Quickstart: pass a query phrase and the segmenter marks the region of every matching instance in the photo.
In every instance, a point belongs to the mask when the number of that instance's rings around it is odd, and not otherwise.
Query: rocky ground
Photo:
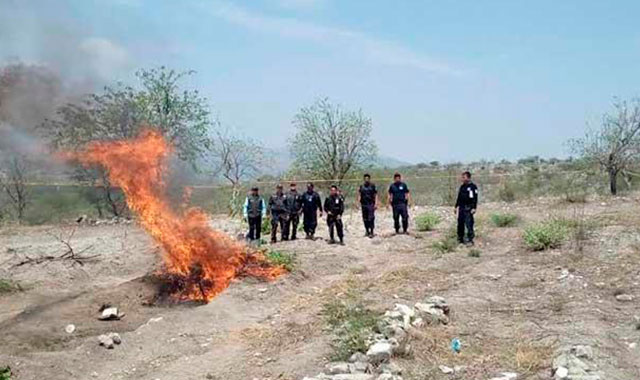
[[[594,199],[585,204],[567,204],[555,199],[538,199],[508,204],[482,204],[478,217],[479,236],[474,250],[458,246],[452,253],[433,248],[448,232],[455,216],[450,208],[425,207],[412,210],[412,216],[425,211],[439,213],[444,220],[433,231],[393,237],[389,212],[378,213],[378,237],[366,239],[357,213],[345,215],[347,229],[346,246],[330,246],[322,240],[279,243],[273,248],[296,256],[294,271],[269,284],[251,278],[239,279],[208,305],[150,306],[148,302],[158,289],[148,276],[159,266],[158,247],[134,222],[78,226],[70,242],[75,252],[97,257],[81,264],[70,260],[18,263],[66,253],[69,248],[63,243],[75,226],[3,227],[0,233],[0,279],[8,280],[0,294],[0,367],[10,365],[16,379],[298,379],[499,379],[640,379],[640,329],[637,301],[640,296],[640,208],[636,194],[627,197]],[[385,333],[370,337],[365,352],[352,358],[336,355],[336,338],[346,332],[330,327],[327,305],[340,305],[355,299],[382,323]],[[581,221],[587,226],[580,237],[570,237],[561,248],[540,252],[526,251],[521,239],[524,226],[554,215]],[[520,215],[520,224],[499,229],[489,222],[490,213],[507,211]],[[211,224],[235,236],[242,231],[241,223],[216,216]],[[101,305],[116,305],[124,315],[120,320],[98,321]],[[447,304],[446,319],[433,309],[440,299]],[[107,348],[103,343],[117,334],[120,341]],[[455,338],[460,342],[459,353],[451,349]],[[320,237],[327,237],[325,226],[320,224]]]

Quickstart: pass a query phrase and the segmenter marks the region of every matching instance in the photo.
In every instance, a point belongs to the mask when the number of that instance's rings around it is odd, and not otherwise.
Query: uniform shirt
[[[271,196],[269,200],[268,207],[269,211],[272,213],[281,213],[286,211],[286,207],[285,205],[286,199],[286,195],[284,194],[278,194],[276,193]]]
[[[476,209],[478,200],[478,188],[474,183],[470,182],[460,186],[455,207],[469,207],[472,209]]]
[[[296,191],[289,191],[286,197],[285,201],[285,205],[288,212],[292,214],[296,214],[301,210],[302,206],[302,198],[300,194]]]
[[[334,195],[331,195],[325,199],[324,208],[327,213],[331,213],[333,215],[341,215],[344,211],[344,200],[342,196],[338,194]]]
[[[408,203],[407,194],[410,192],[405,182],[399,182],[397,183],[395,182],[390,185],[389,189],[389,193],[392,198],[392,205],[404,204]]]
[[[245,200],[243,208],[243,214],[245,218],[251,217],[254,218],[260,216],[264,217],[266,213],[266,209],[264,206],[264,202],[262,198],[258,195],[249,195]]]
[[[360,202],[362,206],[369,205],[374,205],[376,197],[377,191],[375,184],[370,183],[369,185],[365,184],[361,185],[359,189],[360,197]]]
[[[303,212],[307,213],[311,213],[316,212],[319,208],[321,213],[323,210],[321,201],[320,197],[318,193],[314,191],[310,193],[310,192],[306,191],[306,192],[302,194],[302,204]]]

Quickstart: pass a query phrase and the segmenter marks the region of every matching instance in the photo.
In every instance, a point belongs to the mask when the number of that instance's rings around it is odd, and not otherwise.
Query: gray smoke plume
[[[131,61],[126,50],[115,42],[100,36],[93,36],[90,30],[83,30],[78,23],[69,22],[60,3],[43,1],[0,0],[0,156],[19,154],[44,164],[48,162],[46,144],[40,137],[42,133],[37,129],[48,118],[54,118],[57,107],[67,102],[75,102],[105,85],[121,80],[123,75],[132,71]]]

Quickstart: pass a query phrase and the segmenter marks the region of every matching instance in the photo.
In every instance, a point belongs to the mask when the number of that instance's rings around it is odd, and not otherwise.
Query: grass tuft
[[[296,258],[295,254],[288,253],[280,251],[274,251],[268,251],[266,254],[267,259],[272,265],[276,266],[280,266],[284,267],[287,271],[291,272],[294,268],[296,263]]]
[[[434,229],[436,225],[438,225],[441,221],[441,217],[436,214],[428,212],[418,215],[415,220],[416,227],[418,231],[430,231]]]
[[[497,227],[510,227],[516,225],[519,219],[518,215],[507,213],[495,213],[490,215],[490,219],[493,224]]]
[[[565,220],[559,219],[550,219],[529,226],[524,230],[523,237],[524,242],[527,248],[533,251],[539,251],[557,248],[561,246],[566,240],[570,232],[570,226]]]

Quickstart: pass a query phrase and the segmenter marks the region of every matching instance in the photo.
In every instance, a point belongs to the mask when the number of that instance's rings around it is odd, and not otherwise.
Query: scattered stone
[[[589,346],[581,345],[577,345],[573,347],[572,347],[571,351],[576,357],[581,358],[592,359],[593,355],[593,351],[591,347]]]
[[[633,343],[629,343],[628,346],[631,349],[635,349],[637,347],[637,343],[635,342],[631,342]]]
[[[344,362],[332,362],[334,363],[330,363],[325,366],[325,373],[333,375],[334,374],[344,374],[353,372],[351,371],[352,364]]]
[[[393,353],[393,347],[391,343],[387,342],[376,342],[369,348],[366,354],[370,363],[377,364],[389,361]]]
[[[113,349],[114,347],[114,341],[108,336],[103,334],[98,337],[99,345],[103,346],[108,349]]]
[[[379,369],[383,374],[400,375],[401,375],[403,369],[393,362],[388,362],[390,363],[385,363],[380,366]]]
[[[567,378],[569,374],[569,370],[567,368],[560,366],[555,370],[554,377],[557,379],[563,379]]]
[[[70,324],[65,327],[65,331],[69,334],[72,334],[76,329],[75,325],[71,324]]]
[[[110,320],[118,320],[124,317],[124,313],[119,312],[118,308],[116,307],[112,307],[108,306],[110,307],[104,307],[101,311],[101,316],[97,319],[105,321]]]
[[[620,294],[616,295],[616,300],[620,301],[621,302],[628,302],[633,301],[634,297],[632,295],[626,294]]]
[[[99,345],[103,346],[108,349],[113,349],[114,345],[118,345],[122,342],[120,337],[118,333],[109,333],[107,334],[103,334],[98,337]]]
[[[489,380],[512,380],[517,379],[518,375],[516,373],[510,372],[503,372],[497,377],[492,378]]]
[[[439,365],[439,369],[445,374],[450,374],[454,373],[454,369],[447,366],[441,365]]]
[[[360,352],[355,352],[357,353],[352,354],[350,358],[349,357],[349,362],[353,363],[360,362],[367,362],[368,358],[366,355]]]
[[[425,326],[423,325],[425,324],[423,319],[419,317],[412,322],[411,323],[412,326],[418,328]]]
[[[377,380],[402,380],[402,377],[400,376],[390,374],[386,373],[382,373],[384,374],[380,374],[376,379]]]

